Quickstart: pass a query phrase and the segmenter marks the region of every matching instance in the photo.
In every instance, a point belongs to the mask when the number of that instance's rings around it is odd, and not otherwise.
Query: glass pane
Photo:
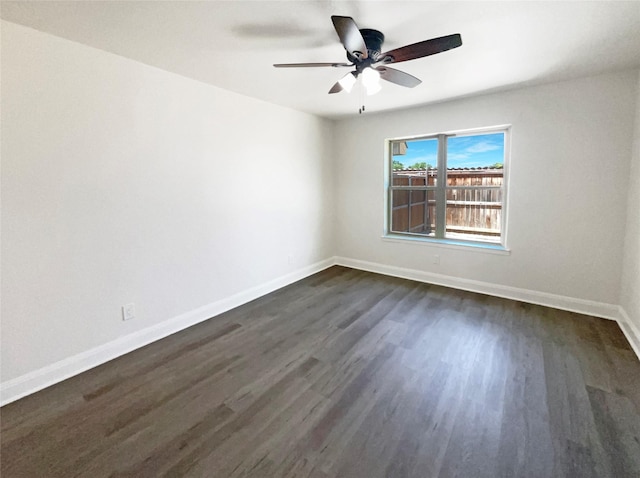
[[[457,188],[447,188],[446,225],[446,237],[452,239],[477,240],[495,242],[500,242],[502,211],[502,189],[488,188],[463,189]]]
[[[487,169],[502,169],[504,162],[504,132],[496,133],[449,137],[447,140],[447,170],[476,168]]]
[[[412,233],[430,236],[434,236],[435,232],[435,191],[412,191],[392,190],[392,199],[391,232],[397,232]]]
[[[504,155],[504,133],[493,133],[451,137],[447,139],[447,185],[446,238],[500,242],[502,211],[502,195]],[[500,187],[500,189],[491,189],[486,186]],[[464,189],[460,187],[474,187],[474,189]]]
[[[393,185],[408,185],[402,183],[403,179],[396,184],[396,178],[404,178],[401,174],[410,171],[421,174],[415,175],[423,178],[423,185],[425,180],[429,181],[429,185],[435,185],[437,174],[437,163],[438,139],[421,139],[419,140],[395,141],[392,144],[392,159]]]

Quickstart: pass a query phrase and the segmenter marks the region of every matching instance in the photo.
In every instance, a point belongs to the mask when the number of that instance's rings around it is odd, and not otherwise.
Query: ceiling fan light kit
[[[368,95],[373,95],[381,90],[380,80],[381,74],[376,70],[368,67],[363,70],[362,77],[362,81]]]
[[[338,82],[342,89],[350,93],[357,80],[357,76],[355,72],[351,72],[346,74],[343,78],[341,78]]]
[[[384,36],[380,31],[371,29],[359,29],[352,17],[338,16],[331,16],[332,21],[337,34],[346,52],[347,60],[351,63],[307,63],[273,64],[278,68],[305,67],[350,67],[356,69],[342,77],[329,91],[329,95],[343,91],[350,92],[361,74],[363,85],[368,95],[376,94],[381,88],[379,78],[404,87],[412,88],[420,84],[421,80],[405,72],[391,68],[385,65],[421,58],[462,46],[461,34],[455,34],[423,41],[382,53],[382,46],[384,42]]]

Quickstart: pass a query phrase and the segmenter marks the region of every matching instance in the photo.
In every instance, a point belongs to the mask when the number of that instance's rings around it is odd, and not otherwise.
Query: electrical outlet
[[[440,264],[440,256],[436,254],[436,255],[433,256],[433,264]]]
[[[130,303],[122,306],[122,320],[125,321],[130,320],[135,318],[135,305],[134,303]]]

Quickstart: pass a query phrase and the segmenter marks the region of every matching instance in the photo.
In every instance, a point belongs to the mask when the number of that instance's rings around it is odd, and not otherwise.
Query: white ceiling
[[[424,80],[418,87],[410,90],[384,81],[382,92],[365,99],[368,112],[412,106],[528,84],[538,84],[640,66],[640,1],[618,2],[558,2],[300,1],[67,1],[1,1],[2,19],[27,26],[259,99],[331,118],[357,114],[362,95],[353,92],[327,95],[329,88],[348,70],[329,68],[275,69],[272,63],[347,61],[330,19],[331,15],[352,16],[360,28],[375,28],[386,35],[383,51],[435,37],[456,33],[462,34],[463,46],[437,55],[393,65]]]

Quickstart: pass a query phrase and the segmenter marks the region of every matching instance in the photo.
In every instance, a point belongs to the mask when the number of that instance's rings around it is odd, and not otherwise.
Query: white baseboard
[[[614,320],[620,320],[620,309],[618,305],[580,299],[497,284],[461,278],[417,270],[404,268],[342,257],[335,257],[335,264],[376,273],[428,283],[515,300],[598,317]]]
[[[640,329],[638,328],[622,306],[620,306],[619,309],[620,313],[620,317],[619,324],[623,332],[637,356],[640,361]]]
[[[70,357],[8,381],[0,383],[0,406],[7,404],[107,362],[148,344],[161,339],[274,291],[334,265],[335,259],[331,258],[308,266],[270,281],[170,319],[158,324],[130,334],[81,353]]]

